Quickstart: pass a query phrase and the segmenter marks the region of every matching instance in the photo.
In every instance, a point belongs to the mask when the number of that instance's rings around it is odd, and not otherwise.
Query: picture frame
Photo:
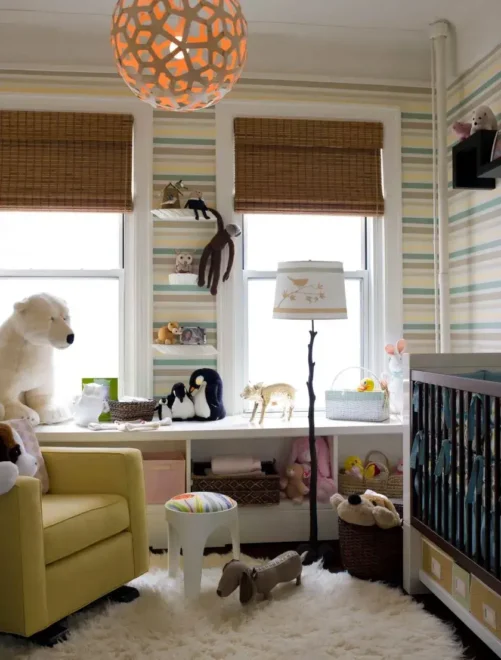
[[[203,328],[196,326],[187,326],[182,328],[182,333],[180,339],[180,344],[185,345],[206,345],[207,341],[206,330]]]
[[[118,378],[101,378],[97,377],[95,378],[82,378],[82,390],[85,384],[94,383],[102,385],[107,389],[106,397],[106,401],[114,400],[118,400]],[[108,411],[101,414],[99,418],[99,422],[111,422],[111,412]]]
[[[496,160],[501,157],[501,130],[498,130],[494,138],[493,144],[491,152],[491,162]]]

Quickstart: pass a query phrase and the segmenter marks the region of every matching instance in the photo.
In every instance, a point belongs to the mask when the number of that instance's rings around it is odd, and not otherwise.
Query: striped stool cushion
[[[228,510],[238,505],[233,499],[223,494],[208,492],[195,492],[193,493],[187,493],[176,496],[168,501],[165,506],[169,510],[186,513],[207,513],[218,512]]]

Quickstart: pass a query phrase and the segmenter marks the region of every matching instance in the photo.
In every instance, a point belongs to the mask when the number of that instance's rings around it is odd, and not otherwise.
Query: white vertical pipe
[[[436,86],[436,68],[434,43],[432,40],[431,45],[431,74],[432,96],[432,176],[433,186],[432,190],[433,200],[433,266],[434,274],[433,278],[434,286],[434,311],[435,333],[435,352],[440,354],[440,318],[439,295],[439,274],[438,270],[439,266],[438,249],[438,209],[437,172],[437,152],[436,143],[437,139]]]
[[[449,233],[448,229],[449,217],[448,192],[447,139],[447,82],[446,49],[449,32],[449,24],[445,21],[439,21],[431,25],[431,37],[435,55],[436,71],[435,81],[436,79],[437,149],[438,200],[439,234],[439,278],[440,300],[440,349],[443,354],[451,351],[449,272]]]

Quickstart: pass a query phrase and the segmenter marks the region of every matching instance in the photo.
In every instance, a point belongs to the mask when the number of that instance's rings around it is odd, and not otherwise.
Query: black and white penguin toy
[[[226,413],[223,402],[223,383],[218,373],[212,369],[205,368],[194,371],[190,379],[190,393],[192,393],[194,398],[195,418],[201,421],[214,421],[226,418]]]
[[[188,392],[185,385],[182,383],[176,383],[173,387],[171,393],[167,398],[167,406],[170,411],[173,421],[182,421],[192,419],[195,417],[195,408],[193,398]]]

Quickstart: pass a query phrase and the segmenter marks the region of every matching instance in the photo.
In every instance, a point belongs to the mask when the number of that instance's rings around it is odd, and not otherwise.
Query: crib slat
[[[482,565],[481,536],[482,527],[481,523],[482,511],[482,494],[477,492],[475,499],[475,537],[476,541],[475,554],[475,560],[477,564]],[[482,406],[480,398],[478,396],[475,400],[475,450],[476,456],[482,456],[482,423],[481,416]]]
[[[429,445],[430,441],[429,426],[429,409],[430,387],[428,384],[424,384],[424,433],[424,464],[423,468],[424,490],[424,512],[423,519],[426,524],[429,524],[430,517],[429,486],[430,481],[429,468]]]
[[[436,407],[436,448],[437,456],[441,448],[442,442],[442,395],[443,391],[441,386],[437,386]],[[436,478],[437,498],[437,521],[436,530],[439,535],[443,537],[443,522],[442,513],[443,491],[442,477],[441,475]]]
[[[465,508],[464,504],[465,500],[465,430],[464,405],[465,392],[461,391],[459,393],[459,448],[458,446],[459,453],[459,541],[458,546],[461,551],[464,552],[465,546],[464,537],[465,515]]]
[[[436,486],[435,470],[436,464],[436,435],[435,431],[436,401],[436,386],[432,385],[430,388],[430,436],[431,454],[430,459],[431,481],[431,507],[430,526],[435,532],[437,529],[437,524],[435,507],[436,505],[436,494],[435,490]]]
[[[417,474],[418,486],[417,516],[421,521],[423,518],[423,467],[418,460]],[[418,427],[419,431],[423,431],[423,425],[424,427],[423,418],[423,384],[419,382],[418,387]]]
[[[451,536],[450,540],[453,545],[457,546],[457,441],[456,418],[456,397],[457,393],[455,389],[451,389],[450,394],[450,403],[451,425],[450,433],[451,447],[451,485],[450,489],[451,499]]]
[[[500,409],[500,400],[497,396],[494,401],[494,563],[495,573],[498,580],[501,576],[500,519],[501,513],[499,500],[500,496],[501,460],[501,431],[500,426],[501,422]]]
[[[473,505],[469,503],[466,505],[467,523],[466,535],[467,545],[467,555],[472,558],[473,538],[473,527],[472,523],[473,515]],[[472,443],[468,438],[467,453],[467,468],[468,480],[470,479],[473,461],[473,450]],[[472,396],[468,391],[467,398],[467,410],[470,411]]]
[[[491,447],[491,422],[490,418],[491,412],[491,401],[490,396],[484,396],[484,422],[483,429],[484,447],[485,469],[485,514],[484,537],[484,558],[486,571],[491,569],[491,514],[492,492],[492,484],[491,471],[492,463],[491,458],[492,454]]]

